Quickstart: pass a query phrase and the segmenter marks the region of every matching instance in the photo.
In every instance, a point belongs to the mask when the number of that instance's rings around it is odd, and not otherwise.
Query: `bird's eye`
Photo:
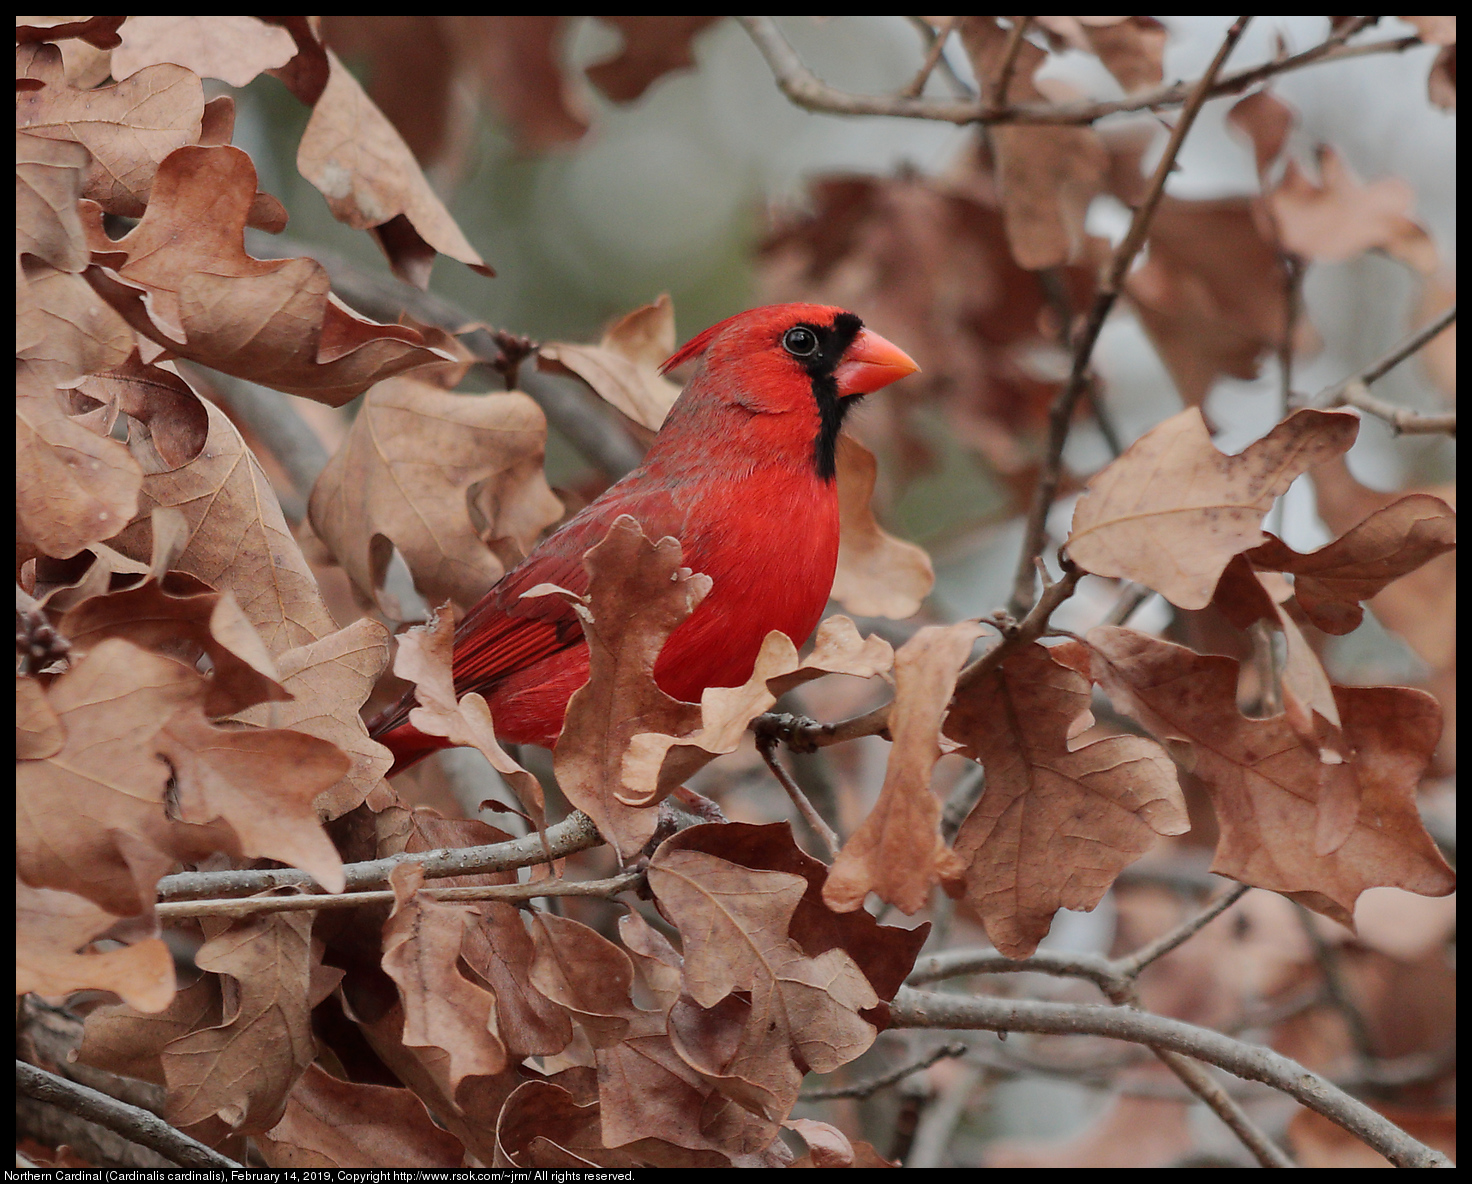
[[[816,353],[818,348],[818,342],[815,334],[809,329],[799,326],[788,330],[782,339],[782,343],[787,352],[797,357],[809,357]]]

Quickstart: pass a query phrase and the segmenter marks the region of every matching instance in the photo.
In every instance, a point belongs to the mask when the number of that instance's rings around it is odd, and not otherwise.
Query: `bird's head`
[[[758,414],[798,416],[801,421],[816,420],[812,457],[820,478],[832,479],[837,435],[845,415],[860,396],[876,391],[920,368],[905,352],[865,326],[857,315],[834,306],[794,303],[753,309],[724,320],[696,336],[663,364],[662,373],[698,357],[703,363],[690,385],[704,395]]]

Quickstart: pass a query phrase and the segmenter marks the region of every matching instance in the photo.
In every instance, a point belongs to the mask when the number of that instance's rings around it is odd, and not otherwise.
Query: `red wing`
[[[458,697],[472,691],[486,693],[502,680],[583,641],[579,619],[568,601],[554,595],[522,600],[522,594],[542,583],[551,583],[581,596],[587,593],[588,577],[582,561],[585,551],[600,542],[617,516],[632,512],[652,539],[680,534],[682,523],[666,489],[620,489],[617,485],[538,546],[475,605],[456,629],[453,665],[455,691]],[[405,722],[416,701],[411,693],[370,723],[370,734],[380,736]]]

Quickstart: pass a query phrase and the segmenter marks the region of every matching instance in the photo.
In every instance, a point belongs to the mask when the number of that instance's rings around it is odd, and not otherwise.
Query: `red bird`
[[[856,399],[919,369],[910,357],[843,309],[811,304],[787,304],[746,311],[706,329],[665,362],[662,371],[699,357],[699,366],[673,405],[642,463],[540,544],[475,605],[456,630],[452,660],[456,695],[479,691],[488,701],[497,734],[505,741],[554,746],[570,697],[589,677],[588,648],[572,608],[555,596],[520,600],[525,591],[548,582],[584,595],[589,581],[582,560],[620,515],[633,515],[651,540],[673,535],[682,543],[684,564],[713,578],[711,592],[667,640],[653,671],[658,686],[677,700],[698,702],[705,687],[742,685],[750,676],[764,637],[776,628],[800,644],[817,624],[831,592],[840,540],[835,476],[837,435]],[[396,773],[446,744],[443,738],[427,736],[406,723],[414,702],[412,692],[369,724],[370,733],[394,752]]]

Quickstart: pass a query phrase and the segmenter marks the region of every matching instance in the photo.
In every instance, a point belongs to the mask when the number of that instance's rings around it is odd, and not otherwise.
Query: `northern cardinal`
[[[857,396],[873,392],[919,369],[909,356],[843,309],[811,304],[785,304],[742,312],[705,330],[663,363],[662,372],[700,358],[696,371],[671,408],[642,463],[532,550],[471,609],[454,633],[453,673],[456,696],[479,691],[489,704],[496,732],[505,741],[554,746],[571,696],[588,678],[589,652],[573,609],[559,597],[520,598],[528,589],[549,582],[583,595],[589,584],[582,557],[622,514],[633,515],[651,540],[673,535],[682,543],[684,564],[713,578],[712,590],[666,641],[653,672],[658,686],[676,699],[698,702],[705,687],[742,685],[751,675],[763,638],[775,628],[800,644],[817,624],[831,591],[840,543],[835,475],[837,435]],[[448,743],[415,730],[406,720],[415,703],[412,692],[369,723],[370,734],[393,751],[398,772]]]

